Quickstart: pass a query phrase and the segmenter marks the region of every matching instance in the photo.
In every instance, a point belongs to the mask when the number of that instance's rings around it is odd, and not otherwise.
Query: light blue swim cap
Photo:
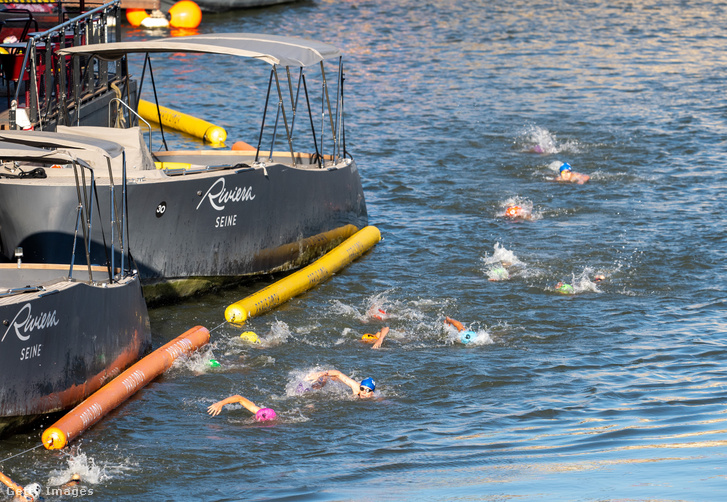
[[[560,172],[567,171],[571,171],[571,165],[565,162],[560,166],[559,171]]]
[[[375,382],[372,378],[368,377],[361,381],[360,386],[365,387],[369,389],[373,392],[375,389]]]
[[[478,334],[473,331],[469,330],[465,330],[465,331],[460,332],[460,339],[463,344],[467,344],[477,339],[477,335]]]

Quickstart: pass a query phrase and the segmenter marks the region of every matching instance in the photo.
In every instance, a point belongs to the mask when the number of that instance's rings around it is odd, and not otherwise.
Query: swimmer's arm
[[[218,415],[221,411],[224,405],[236,403],[239,403],[251,412],[256,413],[260,408],[253,403],[247,399],[239,395],[234,395],[225,399],[213,404],[208,407],[208,413],[212,416]]]
[[[389,327],[385,327],[378,333],[377,334],[377,339],[375,343],[373,344],[372,349],[376,349],[380,348],[382,344],[384,339],[388,333],[389,331]]]
[[[351,388],[354,394],[358,395],[359,391],[359,383],[339,371],[334,369],[335,370],[329,370],[324,374],[334,380],[338,380]]]
[[[465,329],[464,325],[460,322],[449,317],[446,317],[444,322],[453,326],[459,331],[461,331]]]
[[[577,175],[578,176],[574,176],[574,182],[575,180],[577,184],[583,184],[587,182],[590,178],[590,176],[585,174],[577,173],[573,173]]]

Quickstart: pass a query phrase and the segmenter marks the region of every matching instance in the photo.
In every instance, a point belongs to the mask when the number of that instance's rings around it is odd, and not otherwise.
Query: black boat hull
[[[355,163],[351,161],[347,166],[334,169],[302,169],[273,163],[264,169],[241,168],[204,173],[134,180],[134,174],[130,172],[128,185],[129,245],[143,282],[195,277],[230,277],[265,273],[299,267],[337,244],[369,223],[360,178]],[[7,181],[0,184],[0,243],[4,259],[11,260],[16,247],[22,247],[25,261],[40,263],[67,262],[76,220],[77,195],[75,185],[50,184],[48,180]],[[92,263],[106,263],[105,242],[110,240],[110,228],[94,224],[91,249]],[[109,187],[99,185],[98,197],[102,215],[97,221],[108,221],[109,206]],[[85,256],[77,249],[79,261],[85,262]]]
[[[138,277],[128,277],[115,284],[106,284],[61,280],[46,282],[44,291],[0,297],[0,367],[2,371],[2,385],[0,389],[0,435],[4,435],[40,416],[73,407],[137,360],[151,348],[151,335],[147,311]],[[5,285],[15,281],[16,272],[8,268],[0,268],[0,284]],[[27,273],[20,284],[28,283]]]

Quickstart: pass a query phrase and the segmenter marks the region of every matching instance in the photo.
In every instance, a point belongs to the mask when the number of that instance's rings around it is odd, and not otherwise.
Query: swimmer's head
[[[23,495],[25,495],[25,499],[33,501],[38,500],[42,492],[41,486],[37,483],[33,482],[23,488]]]
[[[555,290],[563,294],[570,294],[574,293],[574,289],[573,286],[567,283],[559,282],[556,286]]]
[[[376,335],[368,333],[362,335],[361,340],[365,342],[374,342],[379,339],[378,338]]]
[[[360,392],[368,394],[368,393],[372,393],[375,389],[375,382],[372,378],[368,377],[361,381],[360,386]]]
[[[510,217],[514,217],[518,215],[522,209],[522,207],[520,206],[514,205],[516,206],[509,206],[506,210],[505,214]]]
[[[593,278],[594,282],[599,282],[605,280],[605,276],[601,274],[597,275]]]
[[[268,421],[276,419],[276,414],[274,410],[269,408],[261,408],[256,412],[255,416],[255,420],[260,421]]]
[[[258,336],[255,332],[249,331],[245,331],[247,332],[243,332],[240,336],[240,339],[249,343],[260,343],[260,340]]]
[[[468,330],[464,330],[459,333],[461,343],[466,344],[467,344],[477,339],[477,335],[474,331]]]
[[[570,164],[569,164],[565,162],[560,166],[559,171],[561,173],[563,173],[565,171],[569,172],[572,170]]]

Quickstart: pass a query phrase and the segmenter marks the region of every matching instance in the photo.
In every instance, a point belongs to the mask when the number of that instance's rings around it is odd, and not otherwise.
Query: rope
[[[115,128],[124,128],[126,120],[120,106],[117,104],[116,111],[116,115],[114,125]],[[110,86],[112,90],[113,90],[115,94],[117,99],[122,100],[123,98],[122,92],[115,83],[111,83]]]
[[[4,459],[5,460],[0,461],[0,465],[8,460],[9,460],[17,457],[43,446],[42,442],[41,444],[33,447],[20,453],[14,455]]]
[[[224,322],[214,328],[210,330],[210,334],[211,333],[216,330],[227,324],[227,321]]]

